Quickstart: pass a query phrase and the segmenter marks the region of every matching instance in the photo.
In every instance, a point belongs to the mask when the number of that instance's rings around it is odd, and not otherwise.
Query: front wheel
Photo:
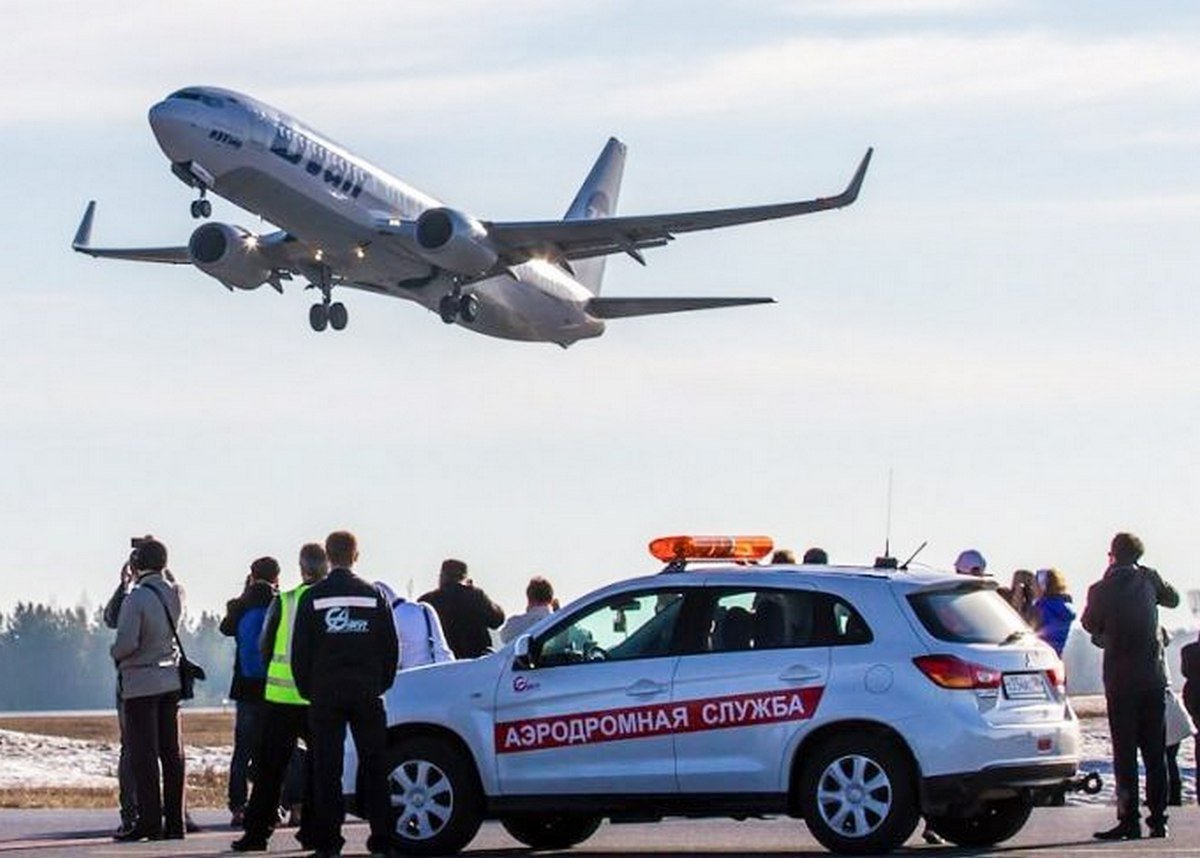
[[[848,734],[834,737],[817,748],[803,773],[800,799],[803,817],[812,834],[830,851],[843,854],[863,854],[888,852],[902,845],[915,829],[919,816],[915,795],[915,777],[909,758],[896,743],[883,736]]]
[[[502,827],[513,837],[533,849],[546,850],[555,850],[569,848],[586,840],[595,833],[602,821],[600,817],[547,813],[545,814],[524,814],[507,817],[501,820]]]
[[[1032,801],[1023,795],[1014,797],[984,802],[979,810],[971,815],[956,815],[932,816],[928,818],[929,827],[950,842],[960,846],[971,847],[991,846],[1015,836],[1027,822],[1032,810]]]
[[[399,741],[388,749],[387,762],[390,802],[393,813],[392,844],[401,853],[415,855],[443,855],[457,853],[475,837],[482,820],[482,800],[471,762],[455,747],[439,739],[418,737]]]

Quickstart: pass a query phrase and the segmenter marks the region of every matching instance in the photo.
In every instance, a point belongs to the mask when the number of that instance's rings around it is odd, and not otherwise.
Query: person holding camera
[[[122,706],[139,810],[137,824],[113,837],[120,842],[184,838],[183,798],[185,767],[179,728],[180,677],[179,672],[180,653],[175,641],[175,629],[183,609],[178,585],[163,575],[167,562],[167,548],[158,540],[146,539],[137,545],[129,560],[135,583],[122,601],[117,620],[117,635],[110,651],[119,671]]]
[[[505,611],[489,598],[483,590],[474,586],[469,576],[466,562],[452,558],[443,561],[439,575],[439,588],[421,596],[419,601],[432,605],[439,616],[448,645],[457,659],[477,658],[493,650],[490,629],[498,629],[505,621]]]
[[[133,774],[132,759],[129,751],[125,713],[121,700],[119,673],[115,696],[118,720],[120,748],[118,766],[118,773],[120,826],[115,834],[126,834],[136,826],[138,814],[135,779]],[[120,582],[103,609],[103,621],[109,629],[116,630],[121,606],[126,596],[135,583],[135,576],[131,568],[130,561],[126,560],[120,570]],[[134,552],[138,543],[143,540],[136,537],[131,541]],[[153,538],[148,536],[143,539]]]

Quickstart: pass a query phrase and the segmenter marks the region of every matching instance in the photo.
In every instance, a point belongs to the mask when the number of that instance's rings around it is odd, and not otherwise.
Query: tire
[[[595,833],[602,821],[601,817],[546,813],[542,814],[521,814],[500,819],[502,826],[512,837],[531,848],[541,850],[555,850],[569,848],[583,842]]]
[[[967,847],[991,846],[1015,836],[1027,822],[1032,810],[1032,802],[1026,795],[985,802],[977,813],[969,816],[957,815],[947,815],[928,818],[929,827],[944,838],[954,844]]]
[[[344,304],[340,302],[335,302],[330,305],[328,309],[329,325],[336,331],[341,331],[347,326],[348,320],[348,311]]]
[[[458,317],[459,303],[450,295],[446,295],[440,300],[438,309],[439,315],[443,322],[447,324],[454,324]]]
[[[435,738],[416,737],[396,742],[387,751],[388,784],[393,817],[391,838],[393,847],[400,853],[414,855],[443,855],[457,853],[475,837],[482,820],[482,798],[473,766],[461,751],[444,741]]]
[[[802,814],[811,833],[830,851],[842,854],[863,854],[888,852],[900,846],[912,835],[919,818],[914,770],[907,755],[895,741],[880,735],[847,734],[836,736],[819,746],[805,768],[801,783],[800,801]]]
[[[474,295],[469,294],[464,296],[461,300],[459,308],[459,315],[462,320],[468,324],[476,322],[479,314],[480,306],[479,299]]]
[[[322,304],[315,304],[310,307],[310,316],[309,314],[310,327],[317,332],[321,332],[325,330],[329,321],[329,314],[328,309]]]

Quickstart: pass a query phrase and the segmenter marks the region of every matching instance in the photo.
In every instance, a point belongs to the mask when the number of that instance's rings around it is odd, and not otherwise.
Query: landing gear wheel
[[[212,210],[211,202],[206,199],[199,199],[192,202],[190,208],[191,215],[194,219],[211,218]]]
[[[969,816],[957,815],[935,816],[928,817],[928,825],[937,833],[955,845],[970,847],[992,846],[1016,835],[1026,823],[1032,811],[1032,801],[1023,795],[985,802],[975,814]]]
[[[889,852],[903,844],[913,832],[919,819],[919,811],[915,799],[915,778],[909,758],[896,743],[883,735],[838,735],[816,749],[802,776],[800,799],[803,817],[812,834],[829,850],[843,854],[865,854]]]
[[[547,813],[543,814],[522,814],[501,819],[501,826],[514,838],[535,850],[556,850],[569,848],[583,842],[595,833],[602,821],[601,817]]]
[[[310,309],[310,313],[309,317],[310,325],[314,331],[321,332],[325,330],[330,321],[330,309],[324,304],[314,304]]]
[[[457,320],[460,302],[452,295],[446,295],[439,301],[439,314],[443,322],[447,324],[452,324]]]
[[[479,314],[480,304],[479,299],[474,295],[467,294],[459,301],[459,314],[463,321],[467,323],[474,323],[477,319]]]
[[[347,326],[348,320],[348,312],[344,304],[340,302],[336,302],[329,305],[328,312],[328,318],[329,324],[334,330],[339,331],[343,330]]]
[[[415,855],[445,855],[457,853],[470,842],[478,831],[482,820],[482,796],[471,762],[455,747],[439,739],[417,737],[399,741],[388,749],[386,757],[390,803],[393,811],[392,844],[400,853]]]

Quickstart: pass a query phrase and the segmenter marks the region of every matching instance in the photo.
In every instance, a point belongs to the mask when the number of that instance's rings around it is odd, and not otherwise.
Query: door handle
[[[779,679],[785,682],[800,682],[820,679],[823,675],[822,671],[817,670],[802,664],[791,666],[787,668],[780,674]]]
[[[630,696],[641,697],[649,696],[662,693],[666,691],[668,687],[666,683],[659,683],[646,679],[641,679],[626,688],[626,694]]]

